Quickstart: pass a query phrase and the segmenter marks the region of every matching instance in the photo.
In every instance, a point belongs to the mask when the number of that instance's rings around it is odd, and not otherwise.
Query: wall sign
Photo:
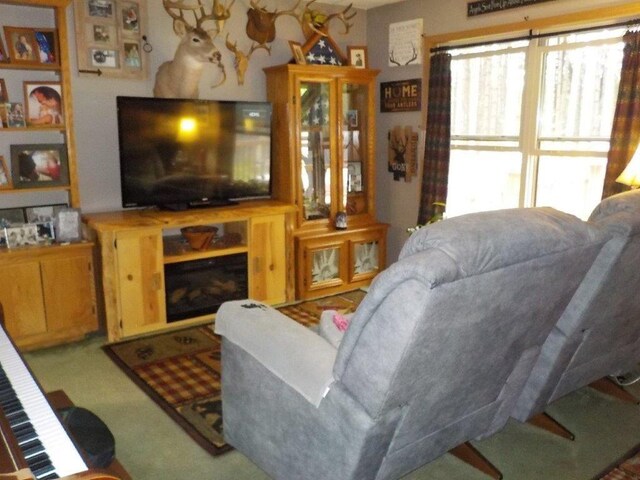
[[[421,79],[413,79],[401,81],[382,82],[380,86],[380,98],[381,112],[390,112],[419,111],[421,108]]]
[[[521,7],[555,0],[479,0],[477,1],[468,2],[467,15],[469,17],[492,12],[501,11],[513,8]]]
[[[396,66],[400,66],[421,64],[421,48],[422,42],[421,38],[423,31],[423,18],[418,19],[393,23],[389,25],[389,33],[388,66],[392,67]]]
[[[388,171],[393,174],[393,178],[396,182],[402,179],[406,182],[410,182],[412,178],[417,175],[417,155],[418,133],[412,131],[412,127],[408,126],[403,127],[397,126],[388,132]]]

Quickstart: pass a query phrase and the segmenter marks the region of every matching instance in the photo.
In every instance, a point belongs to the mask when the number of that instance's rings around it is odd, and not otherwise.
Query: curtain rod
[[[474,47],[495,44],[506,43],[523,40],[529,40],[549,37],[574,33],[581,33],[589,31],[601,30],[609,28],[627,26],[627,27],[640,24],[640,19],[636,18],[636,19],[606,25],[587,27],[561,31],[537,34],[532,34],[532,29],[528,35],[517,37],[496,40],[457,45],[453,45],[434,47],[430,49],[430,53],[435,53],[449,50]]]

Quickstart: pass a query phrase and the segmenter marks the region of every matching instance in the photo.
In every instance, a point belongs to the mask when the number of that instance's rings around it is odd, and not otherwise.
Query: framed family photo
[[[1,37],[0,39],[0,63],[5,63],[9,61],[9,58],[6,50],[5,49]]]
[[[44,188],[54,186],[69,186],[68,158],[65,144],[27,144],[25,145],[11,145],[11,172],[14,188]]]
[[[11,63],[31,65],[40,63],[38,46],[34,30],[29,28],[5,26],[4,30],[7,43],[8,52]]]
[[[6,241],[8,248],[14,248],[23,246],[38,245],[38,239],[37,226],[34,224],[24,224],[19,226],[5,228]]]
[[[53,126],[58,127],[64,125],[63,106],[63,96],[61,82],[35,82],[23,81],[26,110],[26,121],[27,125],[47,126]]]
[[[0,79],[0,103],[8,102],[8,95],[6,87],[5,80],[1,78]]]
[[[58,212],[69,207],[65,203],[59,204],[43,205],[28,207],[25,208],[25,215],[27,223],[46,223],[54,221]]]
[[[7,165],[3,156],[0,156],[0,189],[4,189],[11,188],[11,183],[8,170]]]
[[[55,66],[60,64],[58,38],[57,29],[38,28],[34,30],[36,41],[38,45],[38,50],[39,60],[41,64],[53,65]]]
[[[306,64],[306,58],[300,43],[293,41],[289,41],[289,43],[295,62],[302,65]]]
[[[349,65],[356,68],[368,68],[367,47],[365,46],[349,46],[348,49],[348,57]]]

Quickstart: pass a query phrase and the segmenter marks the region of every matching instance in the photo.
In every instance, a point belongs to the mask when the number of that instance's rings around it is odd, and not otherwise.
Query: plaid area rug
[[[203,448],[214,456],[232,449],[224,440],[222,426],[221,389],[221,340],[208,325],[189,328],[106,345],[102,348],[114,362]],[[322,311],[330,309],[348,313],[354,311],[366,293],[360,290],[314,300],[285,305],[278,308],[282,313],[311,328],[318,323]]]

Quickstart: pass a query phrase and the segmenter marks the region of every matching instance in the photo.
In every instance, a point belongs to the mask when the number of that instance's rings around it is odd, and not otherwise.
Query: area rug
[[[615,466],[611,467],[607,472],[602,474],[597,477],[600,480],[640,480],[640,446],[636,446],[630,454],[626,455],[622,461],[617,462]]]
[[[203,448],[214,456],[232,449],[224,440],[222,425],[221,386],[221,339],[213,333],[210,325],[189,328],[106,345],[103,349],[115,363]],[[359,290],[328,297],[285,305],[278,308],[281,312],[312,329],[318,322],[322,311],[331,309],[346,313],[354,311],[366,293]]]

